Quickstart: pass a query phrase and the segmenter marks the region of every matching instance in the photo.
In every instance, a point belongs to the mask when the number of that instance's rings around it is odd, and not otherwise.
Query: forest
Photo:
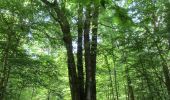
[[[170,100],[170,0],[0,0],[0,100]]]

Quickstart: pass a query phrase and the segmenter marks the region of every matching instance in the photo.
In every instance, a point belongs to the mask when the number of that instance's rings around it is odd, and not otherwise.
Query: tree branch
[[[100,25],[113,29],[117,29],[115,27],[111,26],[101,23],[99,23]]]
[[[49,6],[53,6],[52,7],[56,4],[54,3],[50,3],[49,1],[45,0],[41,0],[42,2]]]

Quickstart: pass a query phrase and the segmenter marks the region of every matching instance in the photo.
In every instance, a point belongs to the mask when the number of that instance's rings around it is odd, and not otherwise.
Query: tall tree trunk
[[[50,100],[51,90],[49,88],[47,96],[47,100]]]
[[[72,100],[80,100],[78,87],[78,80],[76,70],[76,66],[74,58],[73,49],[72,42],[72,38],[70,30],[70,25],[68,20],[65,14],[65,10],[66,11],[64,7],[60,8],[57,0],[53,0],[55,1],[52,3],[51,3],[46,0],[40,0],[50,7],[55,10],[55,12],[57,16],[57,18],[53,16],[53,17],[60,25],[61,29],[63,33],[63,40],[65,44],[67,52],[67,61],[68,71],[69,81],[71,93]]]
[[[119,100],[119,96],[118,87],[117,77],[116,66],[116,58],[114,56],[114,51],[110,52],[112,53],[112,60],[114,64],[114,70],[113,68],[114,74],[114,81],[115,85],[113,86],[115,86],[116,100]],[[112,34],[111,36],[110,34],[111,40],[112,41],[114,41],[113,38]],[[114,46],[112,42],[112,50],[114,50]]]
[[[111,95],[111,100],[114,100],[114,91],[113,82],[111,70],[110,66],[108,62],[107,56],[105,54],[104,56],[106,65],[108,69],[109,73],[109,77],[111,89],[111,91],[112,97]]]
[[[117,75],[117,74],[115,66],[114,67],[114,76],[115,88],[116,96],[116,100],[119,100],[119,94],[117,93],[119,93],[118,90]],[[114,65],[115,65],[115,64],[114,63]]]
[[[128,100],[134,100],[135,100],[134,95],[133,89],[131,85],[131,79],[130,79],[128,66],[126,66],[126,70],[125,68],[127,81],[128,91]],[[129,99],[129,98],[130,98],[131,99]]]
[[[91,64],[90,49],[90,35],[89,37],[90,31],[90,24],[91,20],[90,16],[91,12],[91,3],[89,3],[88,5],[87,3],[85,14],[86,19],[84,25],[84,45],[85,53],[84,51],[85,60],[86,76],[85,92],[86,96],[86,100],[91,100],[92,94],[92,69]]]
[[[86,6],[85,13],[85,18],[84,27],[83,24],[82,20],[83,14],[83,8],[80,6],[83,6],[79,4],[79,8],[80,7],[78,11],[79,15],[78,16],[78,24],[77,22],[78,30],[78,44],[77,49],[78,47],[77,54],[77,66],[78,74],[77,76],[76,70],[76,66],[73,53],[72,41],[72,37],[70,31],[70,25],[65,14],[65,8],[59,6],[57,0],[53,0],[55,1],[52,3],[51,3],[46,0],[40,0],[43,2],[47,5],[52,9],[54,9],[55,12],[57,16],[56,18],[55,14],[51,14],[52,17],[60,24],[62,32],[63,32],[63,39],[66,46],[67,54],[67,60],[69,77],[70,87],[71,92],[72,100],[85,100],[83,99],[90,100],[96,100],[96,81],[95,79],[96,67],[97,39],[98,20],[99,8],[99,3],[95,4],[94,1],[90,1]],[[82,31],[84,30],[84,46],[85,52],[84,51],[85,60],[86,76],[85,91],[84,88],[84,80],[82,54]],[[93,27],[92,28],[92,45],[90,42],[90,23],[92,22]],[[94,3],[93,5],[94,9],[93,10],[93,14],[90,12],[92,12],[92,3]],[[91,21],[91,14],[92,14],[93,18],[92,16],[93,21]],[[82,29],[83,26],[83,30]]]
[[[72,41],[72,37],[71,36],[69,24],[63,23],[64,26],[60,26],[62,27],[62,30],[64,34],[63,40],[64,40],[67,52],[67,59],[68,69],[69,79],[71,92],[72,98],[72,100],[79,100],[78,84],[76,71],[76,67],[73,53]]]
[[[167,28],[168,36],[169,48],[168,48],[170,51],[170,1],[167,0],[165,3],[167,9],[166,13],[167,12],[166,20],[167,26],[166,24]]]
[[[91,49],[91,53],[90,51],[91,55],[91,60],[92,74],[92,93],[93,93],[91,98],[93,99],[91,100],[96,100],[96,64],[97,50],[97,38],[98,24],[99,10],[99,4],[98,3],[94,3],[93,13],[92,20],[92,36]]]
[[[0,79],[1,77],[0,82],[0,98],[3,100],[4,100],[4,96],[6,92],[6,88],[8,81],[10,70],[10,66],[8,65],[8,61],[9,51],[11,39],[12,36],[9,34],[7,34],[7,41],[6,46],[4,50],[3,59],[2,57],[3,60],[2,65],[3,63],[2,68],[3,66],[1,75]]]
[[[82,50],[82,42],[83,28],[83,19],[82,21],[83,15],[83,7],[81,3],[79,3],[78,14],[78,20],[77,24],[78,30],[78,40],[77,45],[78,43],[77,48],[77,64],[78,78],[78,83],[79,83],[78,85],[80,97],[80,100],[84,100],[85,99],[84,86],[84,77],[83,68],[83,64],[82,55],[83,57]]]
[[[127,89],[127,85],[125,83],[124,88],[125,86],[124,90],[125,88],[125,93],[126,99],[124,100],[129,100],[129,97]]]

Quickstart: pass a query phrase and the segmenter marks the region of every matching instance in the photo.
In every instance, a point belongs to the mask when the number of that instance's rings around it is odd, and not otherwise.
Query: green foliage
[[[105,5],[105,9],[102,8],[100,0],[59,0],[61,5],[66,8],[65,15],[68,19],[71,27],[71,31],[73,39],[73,52],[76,57],[77,49],[76,47],[77,43],[77,27],[78,4],[83,4],[83,6],[87,5],[92,2],[97,5],[100,5],[100,11],[98,33],[97,67],[96,71],[97,89],[97,100],[116,100],[117,97],[120,100],[126,100],[132,91],[129,90],[131,86],[134,93],[134,98],[137,100],[168,100],[169,96],[166,84],[166,78],[163,66],[169,67],[169,61],[170,57],[169,54],[170,14],[170,2],[162,2],[162,0],[108,0]],[[10,69],[8,82],[5,95],[5,100],[32,100],[47,100],[48,97],[51,100],[70,100],[70,94],[68,72],[67,70],[66,51],[64,47],[63,36],[59,25],[52,15],[56,16],[53,10],[47,7],[39,0],[1,0],[0,3],[0,68],[0,82],[3,78],[4,60],[6,58],[8,68]],[[4,52],[8,52],[6,57]],[[51,0],[52,4],[53,0]]]

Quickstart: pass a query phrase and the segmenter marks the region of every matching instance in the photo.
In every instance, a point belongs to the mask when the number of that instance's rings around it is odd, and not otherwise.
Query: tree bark
[[[77,24],[78,30],[78,37],[77,56],[77,74],[76,71],[76,66],[74,58],[72,43],[72,37],[70,31],[70,25],[65,14],[65,8],[59,6],[57,0],[53,0],[55,1],[52,3],[51,3],[46,0],[40,0],[43,2],[47,5],[52,9],[54,9],[55,12],[57,16],[54,16],[55,14],[51,14],[54,19],[60,24],[61,29],[63,33],[63,39],[66,47],[67,53],[67,60],[69,77],[70,87],[71,92],[72,100],[96,100],[96,82],[95,78],[96,68],[96,63],[97,43],[97,36],[98,22],[99,8],[99,4],[95,5],[95,2],[91,1],[84,7],[86,7],[85,12],[85,20],[84,24],[82,20],[83,16],[83,8],[81,4],[79,4],[78,15],[78,20]],[[83,58],[82,50],[83,52],[82,43],[82,35],[84,36],[84,50],[85,50],[84,54],[85,62],[86,82],[84,82],[83,63],[83,61],[82,56]],[[93,26],[92,29],[92,42],[91,44],[90,37],[90,27],[91,22]],[[93,17],[92,16],[93,22],[91,19],[91,13]],[[94,7],[94,9],[91,8]],[[84,34],[81,33],[83,33],[84,30]],[[92,12],[93,9],[93,14]],[[93,7],[92,5],[93,3]],[[84,85],[85,83],[85,87]]]
[[[91,98],[93,99],[91,100],[96,100],[96,65],[97,51],[97,38],[98,24],[99,10],[99,5],[95,3],[94,4],[93,12],[92,23],[92,35],[91,50],[91,60],[92,74],[92,93],[93,93]]]
[[[82,55],[83,57],[82,48],[82,42],[83,28],[83,19],[82,21],[83,15],[83,7],[81,3],[79,3],[78,14],[78,20],[77,24],[78,30],[78,35],[77,50],[77,64],[78,78],[78,85],[80,97],[80,100],[85,100],[84,85],[84,75],[83,68],[83,64]]]
[[[114,97],[114,91],[113,82],[111,70],[110,66],[108,62],[108,59],[106,55],[104,55],[106,65],[108,69],[109,73],[109,77],[111,89],[111,95],[112,93],[111,100],[115,100]]]
[[[85,53],[84,51],[85,61],[86,75],[86,79],[85,90],[86,100],[91,100],[92,94],[92,71],[91,62],[90,47],[90,35],[89,37],[90,33],[90,28],[91,16],[90,18],[91,10],[91,3],[89,3],[88,5],[87,3],[85,14],[85,19],[86,17],[84,24],[84,45]]]
[[[55,19],[60,25],[61,29],[63,33],[63,40],[65,44],[67,52],[67,61],[68,71],[69,81],[71,94],[72,100],[80,100],[78,89],[78,82],[77,78],[76,67],[74,58],[73,49],[72,42],[72,38],[70,30],[70,25],[66,16],[65,15],[65,9],[64,7],[60,8],[58,4],[57,0],[54,0],[54,3],[51,3],[46,0],[40,0],[50,7],[52,7],[52,9],[54,9],[57,16],[57,18]]]
[[[168,36],[169,48],[168,48],[170,51],[170,1],[167,0],[167,2],[165,4],[167,8],[167,12],[166,10],[167,14],[166,18],[167,28]]]
[[[116,58],[114,56],[114,51],[111,52],[112,56],[112,60],[114,64],[114,70],[113,68],[114,74],[114,81],[115,85],[113,86],[115,86],[116,100],[119,100],[119,95],[118,86],[117,77],[116,66],[115,61],[116,63]],[[111,41],[114,41],[112,35],[110,35],[111,39]],[[112,42],[112,50],[114,50],[114,46]]]
[[[6,46],[4,50],[3,59],[2,57],[3,60],[2,65],[3,63],[2,67],[3,67],[0,79],[0,98],[3,100],[4,100],[4,96],[6,92],[6,88],[8,81],[10,70],[10,66],[8,66],[8,60],[10,45],[11,39],[11,35],[9,34],[7,34],[7,41]]]
[[[126,70],[125,68],[127,81],[128,91],[128,100],[134,100],[135,100],[134,95],[133,89],[131,85],[131,79],[130,79],[128,66],[126,66]],[[129,99],[129,98],[130,98],[131,99]]]

